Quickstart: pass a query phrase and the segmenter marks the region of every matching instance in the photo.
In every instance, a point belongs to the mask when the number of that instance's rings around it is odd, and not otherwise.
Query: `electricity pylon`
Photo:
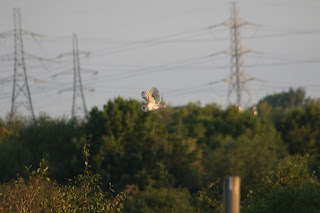
[[[223,23],[230,28],[230,33],[231,45],[230,50],[225,51],[226,54],[230,55],[230,72],[228,81],[229,85],[228,91],[227,104],[231,104],[231,97],[233,93],[235,93],[236,101],[236,106],[241,110],[251,105],[251,94],[247,82],[254,79],[246,74],[244,62],[243,55],[249,52],[254,52],[243,47],[241,43],[241,35],[240,28],[245,25],[250,24],[249,22],[243,19],[238,16],[238,9],[233,1],[231,19]]]
[[[14,11],[14,59],[15,57],[14,66],[14,82],[13,87],[11,107],[10,118],[13,116],[17,109],[20,105],[24,105],[31,114],[33,120],[35,117],[32,102],[31,95],[28,83],[27,73],[24,59],[23,40],[22,35],[21,20],[20,9],[15,8]],[[24,101],[18,101],[18,98],[21,93],[25,99]]]
[[[8,32],[0,34],[0,38],[4,38],[12,36],[14,37],[14,53],[7,54],[0,57],[0,61],[14,61],[13,89],[12,94],[11,102],[10,121],[18,110],[19,106],[24,106],[28,110],[34,120],[35,118],[32,102],[31,94],[28,82],[28,78],[36,82],[44,82],[40,80],[29,76],[28,77],[25,62],[25,60],[34,59],[41,61],[48,61],[49,59],[42,58],[31,54],[24,51],[23,42],[23,35],[29,35],[33,37],[41,37],[39,34],[28,32],[22,29],[21,24],[21,20],[20,9],[14,7],[13,11],[14,29]],[[3,83],[11,80],[7,78],[1,82]]]
[[[14,7],[13,13],[14,27],[13,31],[14,43],[14,53],[5,55],[0,57],[0,61],[8,61],[13,60],[14,62],[13,88],[12,95],[11,103],[10,120],[14,116],[20,106],[24,106],[30,113],[33,119],[35,118],[32,102],[31,94],[28,82],[28,77],[26,68],[25,63],[25,58],[29,59],[30,58],[38,58],[30,54],[24,53],[23,40],[23,35],[28,34],[34,36],[38,34],[27,32],[22,30],[21,24],[21,20],[20,9]],[[12,31],[2,34],[3,39],[8,36],[12,36]]]
[[[80,54],[85,54],[87,57],[90,53],[88,52],[79,51],[78,44],[78,39],[76,34],[75,33],[73,34],[72,45],[73,51],[71,52],[61,54],[56,58],[60,58],[66,55],[72,55],[73,57],[73,89],[72,87],[73,93],[72,108],[71,113],[72,119],[75,119],[83,117],[86,118],[88,115],[87,107],[86,106],[85,99],[83,91],[84,88],[83,88],[81,76],[80,59]],[[70,88],[66,89],[63,89],[58,92],[60,93],[64,91],[72,89]],[[97,71],[91,70],[85,70],[88,71],[92,72],[97,75]],[[64,74],[63,73],[59,73],[52,76],[55,77],[60,74]],[[93,91],[93,88],[89,90]]]
[[[78,44],[78,39],[76,34],[73,34],[73,93],[72,112],[72,118],[75,118],[78,114],[79,112],[83,114],[86,117],[88,113],[87,111],[83,90],[81,77],[80,68],[80,62]]]
[[[257,25],[249,22],[243,19],[238,16],[238,9],[235,4],[235,2],[233,2],[231,15],[230,19],[220,24],[215,25],[209,28],[212,28],[223,25],[230,28],[230,36],[231,44],[230,48],[222,52],[217,53],[211,55],[214,56],[218,55],[222,53],[230,55],[230,72],[229,77],[222,80],[224,82],[228,83],[229,85],[227,96],[227,105],[232,103],[231,99],[235,96],[236,100],[235,105],[241,110],[250,106],[251,106],[251,94],[247,82],[256,79],[248,75],[245,71],[244,59],[243,58],[244,54],[251,52],[260,53],[256,51],[253,51],[242,46],[241,41],[241,35],[240,28],[245,25]],[[214,82],[209,83],[214,84],[218,82],[218,81]]]

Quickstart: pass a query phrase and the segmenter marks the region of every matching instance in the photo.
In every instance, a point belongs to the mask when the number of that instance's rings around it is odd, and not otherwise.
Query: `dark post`
[[[223,183],[223,213],[239,213],[240,211],[240,186],[241,184],[240,177],[236,176],[228,176],[224,178]]]

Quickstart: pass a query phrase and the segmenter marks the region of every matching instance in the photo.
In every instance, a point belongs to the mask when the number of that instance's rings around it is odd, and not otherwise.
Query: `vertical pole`
[[[228,176],[224,178],[223,183],[223,213],[239,213],[240,211],[240,188],[241,182],[240,177],[236,176]]]

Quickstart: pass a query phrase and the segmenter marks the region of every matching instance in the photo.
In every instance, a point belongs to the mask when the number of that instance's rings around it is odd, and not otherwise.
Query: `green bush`
[[[320,206],[320,183],[313,173],[310,172],[307,166],[307,157],[300,157],[288,157],[278,164],[277,164],[262,178],[260,183],[255,187],[253,187],[244,203],[243,212],[272,212],[276,213],[289,212],[319,212]]]
[[[188,191],[186,190],[170,188],[161,188],[159,189],[151,188],[139,193],[131,200],[127,200],[124,207],[123,212],[133,213],[137,213],[141,212],[146,213],[160,213],[167,212],[186,213],[190,213],[195,212],[191,204],[191,197]]]
[[[30,172],[30,167],[27,167],[27,183],[23,178],[19,177],[14,181],[6,184],[1,185],[0,192],[0,211],[3,212],[121,212],[125,196],[122,192],[113,197],[113,191],[110,184],[110,192],[106,192],[102,190],[101,175],[90,173],[88,161],[89,154],[87,146],[84,146],[84,152],[86,157],[84,174],[80,174],[73,179],[69,179],[69,183],[65,185],[61,185],[55,182],[51,182],[50,179],[45,175],[48,169],[44,160],[40,162],[40,166],[37,170]]]

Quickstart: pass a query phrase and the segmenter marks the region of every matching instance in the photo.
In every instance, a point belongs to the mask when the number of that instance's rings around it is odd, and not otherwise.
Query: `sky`
[[[165,103],[174,106],[184,105],[190,102],[198,102],[202,105],[216,103],[223,108],[227,106],[228,89],[229,85],[226,81],[230,74],[230,56],[222,53],[230,48],[230,29],[222,23],[230,19],[232,5],[232,1],[212,0],[164,0],[160,1],[146,0],[95,0],[91,1],[83,0],[54,1],[42,0],[0,0],[0,117],[6,117],[10,111],[13,85],[14,62],[5,56],[14,52],[14,38],[8,34],[13,28],[13,8],[20,8],[23,30],[41,35],[33,37],[26,33],[23,37],[24,52],[50,60],[25,59],[25,61],[34,112],[36,116],[44,113],[54,117],[70,117],[73,97],[73,73],[72,38],[75,33],[78,38],[82,84],[86,105],[88,110],[95,106],[101,110],[108,100],[121,96],[126,99],[142,100],[140,95],[142,90],[148,91],[152,86],[159,89]],[[309,98],[320,98],[320,0],[237,0],[236,3],[240,18],[247,20],[249,24],[240,27],[242,46],[252,51],[242,56],[245,74],[255,79],[246,83],[251,96],[251,104],[255,104],[263,97],[278,92],[286,91],[290,88],[304,87]],[[31,113],[21,105],[18,110],[23,116]],[[235,96],[232,92],[230,99],[231,103],[235,103]],[[21,101],[26,101],[25,96],[20,95]],[[247,94],[243,92],[243,98],[247,99]]]

